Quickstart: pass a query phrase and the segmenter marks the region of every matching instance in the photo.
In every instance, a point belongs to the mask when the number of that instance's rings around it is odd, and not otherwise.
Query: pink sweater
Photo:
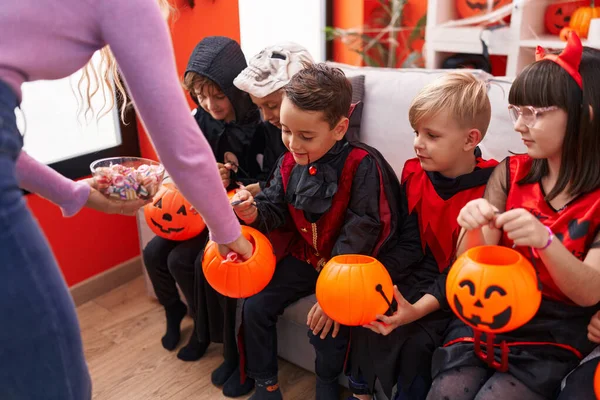
[[[162,162],[184,195],[201,214],[210,230],[212,239],[220,243],[233,242],[240,234],[240,226],[230,206],[216,167],[216,161],[205,139],[191,115],[178,79],[168,27],[162,17],[156,0],[3,0],[0,9],[0,79],[10,85],[20,98],[22,82],[66,77],[85,65],[95,51],[108,44],[116,58],[137,110],[150,135]],[[73,215],[85,204],[90,190],[85,183],[77,183],[67,179],[22,152],[17,163],[18,178],[22,187],[39,193],[62,207],[65,215]]]

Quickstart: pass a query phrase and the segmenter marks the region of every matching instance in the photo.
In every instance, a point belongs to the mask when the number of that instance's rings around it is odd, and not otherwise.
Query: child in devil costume
[[[347,142],[344,137],[347,129],[352,90],[351,85],[341,70],[322,64],[308,66],[295,75],[286,87],[280,114],[283,141],[289,151],[280,158],[269,186],[254,198],[246,191],[239,191],[234,198],[243,202],[233,208],[242,221],[269,232],[290,221],[297,232],[297,240],[290,245],[290,254],[278,263],[272,280],[263,291],[245,301],[243,311],[243,332],[241,336],[245,349],[247,375],[256,379],[256,391],[252,399],[282,399],[277,378],[277,355],[276,322],[286,307],[297,300],[314,292],[319,272],[331,257],[341,254],[360,254],[376,256],[394,241],[398,222],[398,206],[396,202],[400,187],[394,172],[377,151],[365,145]],[[316,303],[309,316],[309,337],[316,350],[317,400],[339,400],[338,376],[342,371],[346,355],[349,329],[330,320]]]
[[[349,383],[356,399],[371,399],[376,378],[380,381],[386,395],[390,397],[393,386],[397,383],[396,399],[424,400],[431,384],[431,357],[435,348],[441,345],[444,331],[452,313],[439,308],[445,304],[445,272],[454,256],[459,227],[456,219],[461,208],[470,200],[481,197],[486,183],[497,162],[483,160],[478,145],[486,133],[491,117],[491,109],[485,82],[468,72],[445,74],[424,88],[412,102],[409,112],[410,122],[415,131],[414,147],[417,157],[406,162],[402,175],[402,182],[411,219],[415,220],[413,232],[403,232],[403,238],[420,237],[424,256],[419,262],[410,264],[400,254],[408,244],[403,239],[380,259],[389,271],[394,284],[397,309],[392,316],[380,316],[368,326],[353,329],[352,336]]]
[[[527,154],[508,157],[494,171],[489,181],[484,198],[472,201],[461,210],[458,220],[465,234],[457,253],[481,244],[498,244],[514,248],[534,264],[542,289],[542,301],[536,315],[522,327],[507,333],[497,334],[493,352],[484,343],[477,354],[474,350],[474,331],[456,318],[450,323],[444,347],[437,349],[433,359],[433,373],[435,377],[428,399],[554,399],[558,393],[561,381],[595,346],[587,337],[587,327],[600,299],[600,174],[596,173],[600,162],[599,131],[599,105],[600,81],[596,78],[600,65],[595,49],[582,50],[581,40],[572,32],[563,53],[545,55],[543,49],[538,47],[536,62],[529,66],[515,79],[509,94],[509,109],[515,128],[527,146]],[[486,289],[487,297],[500,299],[503,288],[493,293]]]

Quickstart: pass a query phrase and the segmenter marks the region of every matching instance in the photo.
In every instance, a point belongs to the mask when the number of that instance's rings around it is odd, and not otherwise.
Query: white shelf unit
[[[561,49],[566,44],[556,36],[547,33],[544,24],[546,6],[553,3],[557,0],[513,0],[514,7],[509,25],[485,33],[488,45],[489,55],[507,55],[507,63],[506,76],[514,77],[526,66],[535,60],[535,48],[539,45],[547,49]],[[450,55],[459,53],[482,54],[483,49],[480,39],[481,34],[487,28],[480,26],[454,27],[443,26],[444,23],[458,19],[454,0],[428,0],[428,13],[426,30],[425,53],[427,68],[440,68],[444,60]],[[593,47],[600,48],[600,38],[597,38]],[[584,40],[584,45],[592,46]]]

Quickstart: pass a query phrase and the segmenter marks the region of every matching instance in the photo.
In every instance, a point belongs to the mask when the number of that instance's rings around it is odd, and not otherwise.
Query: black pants
[[[277,338],[276,325],[278,318],[283,312],[285,308],[301,298],[314,293],[318,274],[314,268],[309,264],[291,256],[288,256],[278,263],[272,280],[263,291],[247,299],[244,304],[243,313],[243,335],[246,354],[246,369],[249,376],[256,379],[266,379],[276,376],[278,371],[277,360]],[[348,340],[348,328],[343,326],[337,337],[333,339],[330,334],[323,340],[317,337],[311,337],[310,341],[315,348],[317,356],[315,363],[317,376],[321,379],[329,381],[336,378],[342,372]]]
[[[176,285],[178,284],[186,299],[191,314],[194,318],[196,314],[195,299],[195,261],[202,255],[207,239],[207,229],[196,237],[183,241],[172,241],[158,236],[153,238],[144,249],[143,254],[144,262],[158,300],[165,307],[172,305],[181,299]]]
[[[567,378],[565,387],[558,397],[558,400],[584,400],[589,399],[591,400],[595,398],[594,389],[594,376],[597,368],[599,368],[600,361],[600,357],[596,357],[578,366]]]
[[[196,329],[199,341],[205,343],[211,342],[216,343],[223,343],[223,355],[226,362],[233,364],[239,363],[239,356],[237,343],[237,339],[235,334],[236,320],[236,313],[238,300],[224,296],[214,290],[206,280],[202,267],[202,254],[196,260],[196,271],[195,275],[196,283],[195,287]]]

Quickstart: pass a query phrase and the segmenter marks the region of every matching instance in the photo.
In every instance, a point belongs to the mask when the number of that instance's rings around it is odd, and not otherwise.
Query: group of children
[[[448,72],[421,90],[411,105],[408,117],[413,128],[416,158],[406,161],[400,180],[377,149],[345,138],[352,110],[352,87],[342,71],[324,64],[312,64],[310,54],[298,45],[287,43],[267,48],[250,60],[248,67],[237,42],[221,37],[209,37],[196,46],[184,77],[184,85],[198,105],[194,115],[213,149],[226,189],[238,188],[234,210],[241,221],[270,235],[279,258],[272,280],[260,293],[244,300],[238,346],[235,335],[236,300],[218,295],[203,278],[201,265],[206,233],[182,243],[155,237],[144,250],[144,260],[156,292],[166,312],[167,329],[162,346],[172,351],[179,341],[179,324],[188,310],[178,296],[177,282],[185,296],[197,331],[177,356],[184,360],[198,360],[211,342],[224,342],[224,361],[211,377],[229,398],[255,391],[252,400],[282,399],[277,377],[277,319],[288,305],[314,292],[319,272],[334,255],[361,254],[375,257],[387,268],[394,284],[394,302],[388,312],[364,327],[346,327],[330,319],[316,303],[307,316],[308,339],[315,349],[316,399],[339,400],[338,375],[346,373],[354,399],[373,399],[376,380],[388,398],[401,399],[554,399],[560,394],[560,400],[593,398],[591,377],[600,358],[593,358],[575,369],[600,340],[600,250],[600,136],[600,79],[600,51],[582,47],[574,36],[563,54],[542,55],[516,78],[508,96],[515,129],[527,147],[527,154],[510,156],[503,161],[484,160],[478,146],[486,134],[492,113],[486,83],[467,72]],[[446,275],[457,254],[484,243],[513,247],[535,265],[544,296],[537,315],[520,329],[497,337],[508,343],[508,350],[497,346],[492,356],[499,360],[508,351],[508,372],[496,371],[474,353],[473,331],[450,312],[445,295]],[[487,290],[486,300],[503,294]]]

